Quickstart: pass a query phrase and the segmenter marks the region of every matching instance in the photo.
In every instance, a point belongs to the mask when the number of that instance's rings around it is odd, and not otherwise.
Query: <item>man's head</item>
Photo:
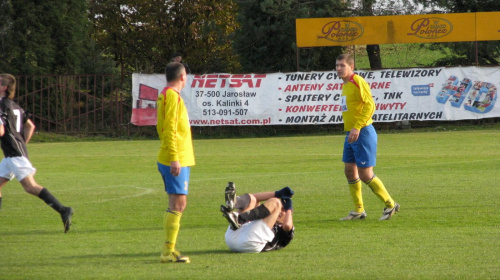
[[[344,79],[348,79],[354,72],[354,57],[349,54],[342,54],[337,57],[336,62],[336,70],[340,78]]]
[[[180,53],[174,53],[176,54],[172,55],[172,61],[175,62],[180,62],[178,63],[182,62],[182,57]]]
[[[183,88],[187,80],[185,67],[182,63],[176,62],[172,62],[168,64],[167,64],[165,72],[166,73],[166,77],[167,83],[171,84],[175,84],[179,83],[181,86],[181,88]]]
[[[10,74],[1,74],[0,77],[0,93],[10,99],[13,99],[15,95],[16,87],[16,80],[14,76]]]

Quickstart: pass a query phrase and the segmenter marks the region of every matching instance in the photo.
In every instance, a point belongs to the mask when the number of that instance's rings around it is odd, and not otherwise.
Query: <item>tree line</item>
[[[19,75],[113,73],[122,76],[122,80],[127,83],[132,72],[151,73],[161,73],[174,53],[180,53],[189,64],[193,73],[249,73],[284,72],[322,70],[333,70],[336,56],[345,50],[340,47],[331,47],[297,50],[295,43],[295,18],[343,17],[398,14],[500,11],[500,0],[402,0],[398,1],[356,0],[352,1],[336,0],[161,0],[1,0],[0,7],[0,71]],[[431,44],[430,48],[446,50],[444,58],[433,63],[438,66],[449,65],[473,65],[476,60],[476,54],[471,42]],[[500,43],[496,41],[478,43],[478,58],[481,65],[499,65]],[[367,49],[371,68],[383,68],[383,58],[378,45],[370,45]]]

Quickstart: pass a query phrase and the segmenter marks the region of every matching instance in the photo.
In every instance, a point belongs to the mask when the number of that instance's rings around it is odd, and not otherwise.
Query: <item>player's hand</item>
[[[357,140],[359,136],[360,131],[358,129],[354,128],[352,128],[348,136],[348,143],[352,143],[356,141],[357,141]]]
[[[293,210],[293,208],[292,199],[289,197],[282,197],[281,200],[283,207],[285,210],[285,211],[289,210]]]
[[[172,161],[170,167],[170,173],[175,177],[179,175],[181,170],[180,162],[178,161]]]

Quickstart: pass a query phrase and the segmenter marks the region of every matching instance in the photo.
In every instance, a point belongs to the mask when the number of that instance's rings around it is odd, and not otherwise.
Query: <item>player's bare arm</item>
[[[28,144],[32,136],[35,129],[35,127],[34,123],[29,119],[28,118],[24,125],[23,132],[23,134],[26,144]]]

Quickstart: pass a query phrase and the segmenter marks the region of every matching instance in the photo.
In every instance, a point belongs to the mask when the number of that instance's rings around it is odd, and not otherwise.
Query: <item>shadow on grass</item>
[[[73,260],[84,261],[88,260],[92,261],[96,261],[101,264],[106,260],[105,262],[111,263],[117,261],[125,259],[143,259],[142,263],[147,264],[153,264],[160,263],[160,254],[159,250],[154,252],[138,253],[113,253],[107,254],[105,253],[99,254],[77,255],[60,257],[68,261]],[[235,254],[229,250],[201,250],[199,251],[192,251],[186,252],[186,255],[191,257],[194,256],[221,255],[228,254]]]
[[[85,229],[79,228],[75,223],[71,228],[69,232],[65,234],[63,231],[62,225],[60,231],[59,229],[49,230],[13,230],[15,231],[9,230],[8,232],[4,231],[0,231],[0,236],[21,236],[38,235],[36,236],[45,235],[61,235],[66,236],[80,234],[104,233],[109,232],[117,232],[124,233],[122,232],[145,231],[151,231],[162,230],[162,228],[157,226],[158,227],[152,227],[130,228],[100,229]]]

